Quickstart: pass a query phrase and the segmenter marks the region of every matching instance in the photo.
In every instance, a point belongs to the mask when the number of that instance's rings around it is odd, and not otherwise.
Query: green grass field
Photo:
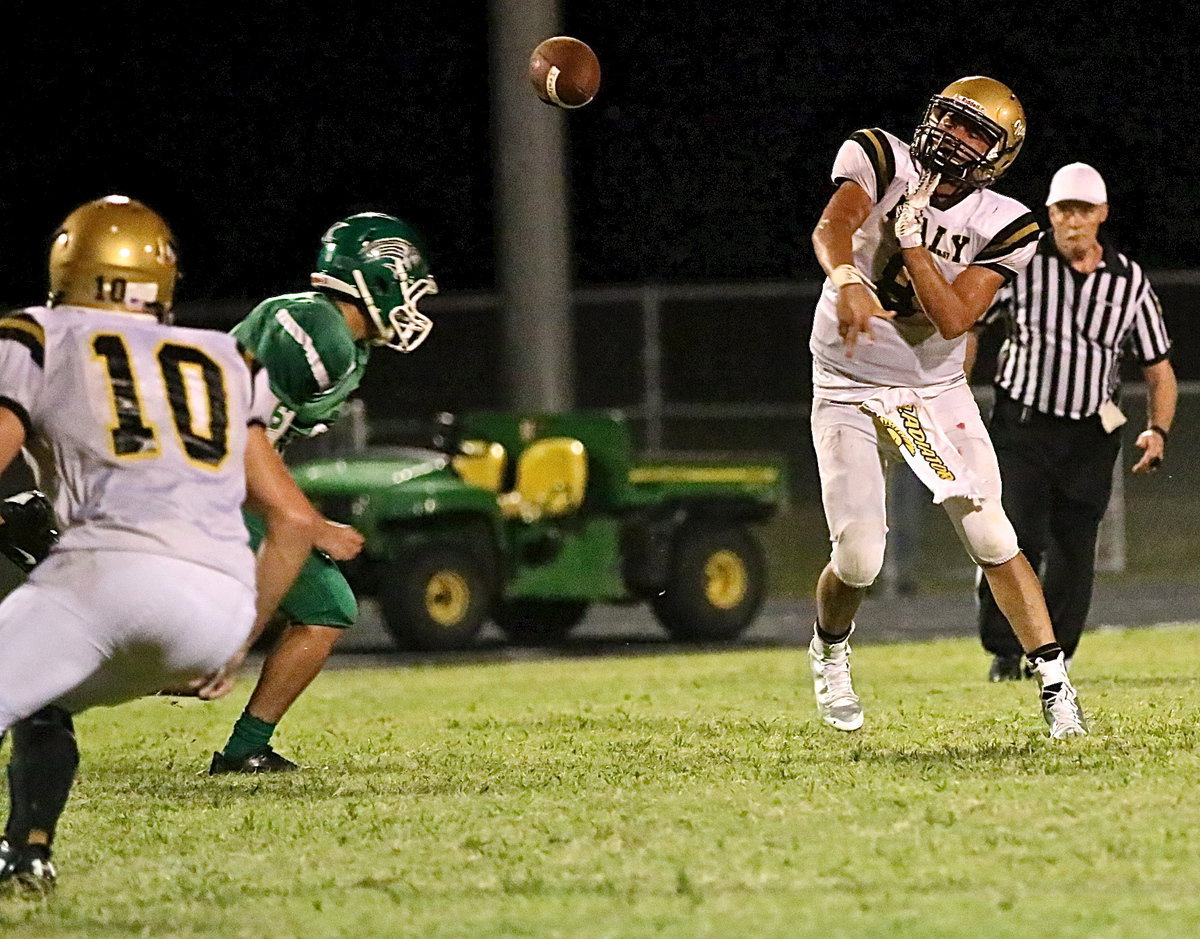
[[[1047,741],[1032,682],[992,686],[981,681],[987,663],[974,641],[859,646],[854,655],[857,686],[868,708],[865,730],[849,736],[817,725],[801,651],[777,650],[329,672],[302,698],[277,736],[280,749],[313,767],[292,777],[208,777],[201,774],[247,692],[215,704],[152,698],[78,719],[84,755],[79,782],[59,833],[59,892],[47,901],[0,898],[0,932],[5,936],[1028,936],[1153,936],[1194,934],[1200,925],[1198,627],[1102,633],[1088,636],[1074,674],[1092,721],[1093,737],[1059,743]]]

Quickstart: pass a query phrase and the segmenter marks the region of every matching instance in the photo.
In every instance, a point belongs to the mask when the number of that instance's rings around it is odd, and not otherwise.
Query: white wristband
[[[852,284],[862,285],[873,291],[875,287],[871,281],[865,277],[859,269],[852,264],[843,264],[834,268],[830,273],[829,277],[834,286],[839,289]]]

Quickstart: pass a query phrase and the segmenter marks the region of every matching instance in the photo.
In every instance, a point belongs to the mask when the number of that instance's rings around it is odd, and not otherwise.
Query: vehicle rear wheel
[[[410,551],[381,572],[377,593],[386,629],[400,647],[433,651],[462,649],[471,645],[487,616],[494,589],[490,566],[481,554],[466,543],[447,541],[427,544]]]
[[[553,645],[561,642],[572,629],[582,621],[589,607],[587,601],[528,599],[517,599],[498,602],[492,612],[492,619],[513,643],[521,645]]]
[[[652,598],[651,605],[658,620],[673,638],[683,641],[720,641],[734,639],[748,627],[758,612],[766,593],[767,573],[765,556],[756,538],[746,525],[732,522],[695,521],[684,524],[674,536],[668,577],[663,592]]]

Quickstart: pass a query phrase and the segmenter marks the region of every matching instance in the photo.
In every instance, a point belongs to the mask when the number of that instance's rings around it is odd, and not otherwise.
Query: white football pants
[[[0,603],[0,732],[51,703],[73,714],[93,706],[116,704],[209,674],[224,664],[247,638],[255,615],[255,591],[227,574],[184,560],[138,552],[77,550],[54,553],[35,569],[28,580]]]
[[[872,585],[882,568],[887,530],[886,518],[885,477],[888,464],[904,462],[894,443],[878,430],[873,418],[852,404],[813,399],[811,429],[820,475],[823,505],[832,543],[831,564],[840,581],[855,588]],[[1001,480],[995,452],[969,386],[963,384],[923,401],[927,415],[935,420],[979,480],[983,498],[978,508],[968,499],[951,498],[942,503],[968,553],[977,564],[990,567],[1011,560],[1019,551],[1016,535],[1001,506]]]

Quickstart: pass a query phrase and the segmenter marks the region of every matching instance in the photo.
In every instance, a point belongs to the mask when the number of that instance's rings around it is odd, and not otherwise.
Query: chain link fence
[[[575,398],[580,408],[618,410],[627,416],[642,449],[786,454],[790,470],[791,504],[766,532],[781,593],[808,590],[828,551],[808,422],[812,364],[806,347],[819,283],[799,282],[583,288],[574,294]],[[1152,273],[1176,344],[1173,357],[1181,382],[1180,409],[1162,472],[1151,476],[1129,477],[1133,440],[1144,419],[1144,391],[1133,368],[1121,401],[1129,418],[1109,512],[1101,529],[1099,571],[1126,578],[1197,580],[1200,556],[1192,533],[1200,530],[1200,329],[1179,315],[1200,300],[1200,274],[1184,271]],[[333,434],[297,445],[288,458],[359,448],[367,443],[418,443],[429,435],[437,412],[504,407],[501,311],[488,293],[434,296],[426,306],[437,325],[428,343],[412,357],[378,351],[351,418],[338,424]],[[939,509],[913,494],[894,500],[892,543],[885,580],[890,587],[919,589],[969,580],[974,573]],[[252,303],[187,311],[192,321],[235,321]],[[988,375],[996,344],[983,342],[977,374]],[[974,387],[985,414],[990,405],[990,387],[985,383]]]

